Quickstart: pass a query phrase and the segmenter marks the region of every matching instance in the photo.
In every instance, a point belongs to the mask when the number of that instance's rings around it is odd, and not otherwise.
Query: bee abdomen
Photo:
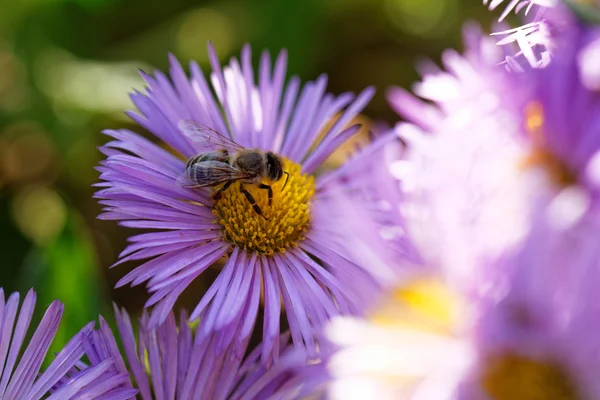
[[[227,163],[229,160],[229,156],[227,150],[224,149],[220,150],[200,153],[197,155],[189,159],[186,165],[188,168],[192,165],[206,161],[216,161],[223,162]]]
[[[212,176],[211,169],[202,166],[197,164],[191,164],[194,166],[187,169],[187,174],[189,179],[192,183],[199,184],[205,184],[212,181]]]
[[[186,164],[186,168],[189,170],[192,165],[196,164],[202,159],[203,155],[204,154],[199,154],[189,159]]]

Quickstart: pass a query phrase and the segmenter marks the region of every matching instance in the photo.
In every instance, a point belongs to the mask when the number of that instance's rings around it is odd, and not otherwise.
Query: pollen
[[[545,136],[544,127],[545,119],[543,107],[539,102],[532,102],[525,107],[525,127],[532,143],[532,150],[525,158],[522,163],[522,167],[526,168],[531,167],[540,167],[545,169],[551,181],[560,187],[565,187],[575,184],[577,180],[577,176],[566,163],[550,150]]]
[[[481,378],[482,386],[491,400],[544,400],[548,399],[565,400],[580,400],[581,398],[569,376],[556,364],[550,362],[534,360],[527,357],[509,352],[496,355],[489,358],[485,363]]]
[[[233,184],[223,192],[221,198],[215,201],[212,213],[218,217],[217,222],[221,225],[224,239],[234,245],[247,251],[267,255],[284,252],[288,249],[296,247],[299,242],[303,240],[310,225],[310,211],[311,201],[315,191],[315,185],[314,176],[301,173],[301,166],[283,158],[284,170],[290,175],[286,182],[286,174],[277,183],[265,179],[262,183],[271,186],[273,192],[272,205],[268,200],[268,190],[260,188],[256,185],[239,182]],[[262,214],[258,214],[242,191],[240,185],[253,197]]]
[[[523,160],[522,167],[540,167],[544,168],[550,179],[553,183],[560,187],[566,187],[575,184],[577,181],[577,177],[566,164],[551,152],[544,148],[536,148]]]

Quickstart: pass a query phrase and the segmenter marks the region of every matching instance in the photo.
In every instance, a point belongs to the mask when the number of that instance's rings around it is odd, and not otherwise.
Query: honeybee
[[[272,203],[273,191],[271,186],[261,182],[264,177],[272,181],[279,181],[285,173],[287,177],[282,190],[286,187],[289,173],[283,170],[283,162],[280,156],[271,151],[264,151],[256,148],[247,149],[213,129],[194,121],[184,120],[179,122],[178,127],[186,136],[194,141],[202,143],[207,150],[192,157],[187,161],[186,168],[183,174],[177,178],[177,184],[182,187],[191,188],[212,187],[223,184],[212,196],[215,201],[219,200],[224,192],[236,181],[240,181],[240,189],[257,214],[266,219],[251,193],[244,188],[244,184],[255,184],[258,188],[267,190],[269,207]]]

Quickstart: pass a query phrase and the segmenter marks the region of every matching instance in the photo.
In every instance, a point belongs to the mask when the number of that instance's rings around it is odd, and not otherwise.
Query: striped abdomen
[[[213,186],[223,182],[229,179],[231,175],[235,171],[229,163],[229,156],[225,150],[211,152],[201,153],[191,158],[188,162],[186,168],[186,174],[187,178],[193,185],[202,186]]]
[[[217,161],[222,162],[229,163],[229,156],[227,150],[223,149],[222,150],[207,152],[200,153],[197,155],[188,159],[186,167],[188,168],[192,165],[200,162],[207,161]]]

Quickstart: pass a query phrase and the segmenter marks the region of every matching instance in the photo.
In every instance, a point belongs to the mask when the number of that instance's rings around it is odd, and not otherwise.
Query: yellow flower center
[[[424,338],[431,334],[452,338],[460,318],[460,312],[465,306],[462,300],[442,281],[425,278],[410,281],[387,295],[369,315],[369,322],[390,332],[421,332]],[[515,353],[506,352],[493,355],[483,360],[482,368],[478,381],[490,400],[579,400],[583,398],[574,383],[563,369],[554,363],[534,360]],[[410,380],[401,381],[402,377],[381,375],[380,380],[390,379],[393,384],[410,383]],[[430,348],[423,348],[423,354],[427,354]],[[521,313],[520,317],[529,318]]]
[[[213,207],[213,212],[218,218],[217,222],[223,227],[224,239],[236,246],[251,252],[268,255],[284,251],[297,245],[304,237],[310,223],[310,202],[315,192],[315,186],[314,177],[301,172],[301,166],[283,157],[284,171],[290,174],[286,184],[286,174],[278,182],[262,182],[271,186],[273,192],[272,205],[268,201],[268,190],[260,188],[253,184],[244,184],[238,181],[222,192],[221,198],[216,201]],[[253,197],[263,216],[256,212],[248,199],[240,189],[240,184]]]
[[[544,111],[542,105],[537,102],[531,102],[525,109],[525,126],[533,143],[533,150],[523,161],[523,167],[541,167],[545,169],[553,182],[562,188],[576,183],[577,177],[570,167],[548,149],[545,139],[543,130],[544,124]]]
[[[382,299],[377,306],[369,315],[371,321],[377,325],[391,327],[400,327],[417,329],[427,332],[447,334],[451,332],[458,321],[462,303],[458,296],[442,282],[428,278],[420,278],[411,281],[404,285],[397,288]]]
[[[581,399],[573,383],[561,368],[554,364],[534,360],[521,355],[510,353],[504,353],[488,359],[481,377],[481,384],[492,400],[574,400]]]

